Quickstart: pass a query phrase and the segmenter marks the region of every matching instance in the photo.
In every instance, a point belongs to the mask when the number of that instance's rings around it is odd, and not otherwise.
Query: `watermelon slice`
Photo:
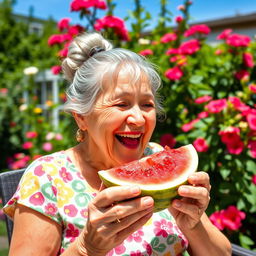
[[[154,201],[154,211],[159,211],[165,209],[170,205],[171,199],[177,196],[177,188],[181,185],[187,183],[188,176],[197,170],[198,164],[198,156],[194,146],[190,144],[176,149],[171,149],[166,146],[164,150],[143,158],[139,160],[133,161],[124,165],[106,170],[99,171],[98,174],[106,187],[121,185],[139,185],[142,191],[141,196],[149,195],[153,197]]]

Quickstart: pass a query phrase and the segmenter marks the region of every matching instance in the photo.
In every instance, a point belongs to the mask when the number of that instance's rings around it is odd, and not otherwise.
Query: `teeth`
[[[141,135],[140,134],[136,135],[132,134],[116,134],[121,137],[135,138],[139,138]]]

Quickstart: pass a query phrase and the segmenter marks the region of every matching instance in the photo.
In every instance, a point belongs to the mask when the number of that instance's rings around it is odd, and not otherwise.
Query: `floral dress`
[[[60,151],[40,158],[34,161],[26,170],[20,182],[16,192],[4,208],[4,212],[11,218],[13,217],[16,203],[24,205],[43,214],[55,221],[62,226],[63,234],[59,255],[75,240],[85,225],[87,218],[87,208],[88,204],[96,195],[97,191],[92,189],[64,151]],[[117,255],[128,256],[144,256],[148,255],[157,256],[172,256],[181,255],[186,250],[188,242],[177,226],[173,218],[169,213],[167,209],[153,214],[148,222],[141,228],[131,235],[120,245],[108,252],[107,256],[113,256]],[[159,145],[154,143],[150,143],[145,152],[146,156],[162,149]]]

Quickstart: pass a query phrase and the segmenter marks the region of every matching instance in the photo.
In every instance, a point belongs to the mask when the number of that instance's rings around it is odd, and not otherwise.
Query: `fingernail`
[[[154,202],[152,198],[148,197],[149,198],[144,198],[143,201],[143,205],[146,206],[152,206]]]
[[[137,186],[133,186],[130,190],[133,194],[139,194],[140,190],[141,189]]]

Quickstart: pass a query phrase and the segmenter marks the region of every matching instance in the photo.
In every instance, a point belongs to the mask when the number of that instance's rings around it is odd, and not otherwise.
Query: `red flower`
[[[164,146],[163,147],[167,145],[168,147],[173,148],[175,146],[176,142],[176,141],[173,135],[168,133],[163,135],[162,135],[160,139],[160,145]]]
[[[248,148],[250,149],[250,153],[253,158],[256,158],[256,140],[252,140],[248,142]],[[255,181],[256,179],[256,174],[255,176]]]
[[[36,133],[38,132],[33,131],[29,131],[27,132],[26,133],[26,138],[30,138],[28,139],[32,138],[36,138],[38,134]]]
[[[180,23],[184,20],[182,16],[179,16],[175,17],[175,19],[176,23]]]
[[[70,223],[67,225],[68,227],[66,231],[66,237],[71,238],[72,242],[73,241],[75,240],[75,236],[76,238],[79,234],[79,230],[72,224]]]
[[[103,9],[103,10],[107,9],[107,6],[105,1],[101,0],[73,0],[73,1],[70,6],[72,12],[73,11],[81,11],[88,8],[94,7],[99,9]]]
[[[62,31],[65,29],[68,29],[69,28],[69,24],[71,19],[69,18],[64,18],[60,20],[57,25],[59,30]]]
[[[199,25],[197,25],[191,26],[186,32],[185,30],[184,36],[187,37],[191,36],[197,33],[207,35],[209,34],[211,30],[210,29],[207,25],[203,24]]]
[[[48,45],[51,46],[55,45],[56,44],[60,44],[64,42],[65,41],[70,41],[72,39],[71,35],[67,34],[54,34],[56,35],[51,35],[48,40]]]
[[[227,44],[234,47],[247,47],[249,44],[251,40],[249,36],[236,34],[231,34],[233,35],[228,35],[226,41]]]
[[[231,204],[223,213],[223,220],[222,220],[225,227],[231,230],[237,230],[242,226],[241,221],[246,218],[244,217],[246,216],[244,212],[238,210],[236,206],[232,206]]]
[[[178,49],[178,53],[184,55],[191,55],[198,51],[200,48],[200,44],[198,40],[196,39],[191,39],[193,40],[189,40],[182,43]]]
[[[227,100],[225,99],[221,99],[217,100],[213,100],[204,107],[211,113],[218,113],[225,109],[227,106]]]
[[[94,25],[95,30],[99,31],[103,29],[110,28],[112,28],[117,35],[123,40],[128,41],[129,39],[128,31],[127,30],[125,26],[125,24],[123,20],[117,17],[109,15],[97,20]]]
[[[223,217],[222,214],[223,216],[223,210],[221,211],[216,211],[215,213],[211,214],[209,218],[213,224],[214,225],[220,230],[223,230],[225,227],[222,221]]]
[[[200,112],[197,116],[198,119],[200,119],[208,117],[209,115],[207,111],[204,111]]]
[[[252,68],[254,65],[253,57],[252,54],[247,52],[248,53],[243,53],[243,62],[246,67]]]
[[[138,53],[144,56],[153,55],[153,51],[150,49],[146,49],[141,51]]]
[[[204,96],[199,97],[196,99],[195,100],[196,105],[197,104],[201,104],[207,102],[212,99],[212,97],[208,95],[204,95]]]
[[[231,154],[239,155],[243,151],[244,145],[243,141],[241,139],[237,139],[236,141],[226,144],[228,152]]]
[[[226,40],[228,36],[232,33],[233,30],[231,29],[226,29],[222,31],[221,34],[220,33],[217,37],[217,40],[222,40],[220,39],[225,40]]]
[[[75,36],[80,33],[84,31],[84,28],[82,26],[78,25],[73,25],[75,26],[70,26],[68,29],[68,34],[72,36],[72,37]]]
[[[23,142],[22,147],[24,149],[29,149],[33,147],[33,143],[28,141],[24,143]]]
[[[207,152],[209,147],[205,139],[203,138],[197,138],[193,143],[193,144],[195,148],[198,152]]]
[[[174,80],[180,80],[180,79],[183,75],[183,73],[181,69],[177,66],[176,67],[168,69],[165,73],[165,75],[168,79],[176,81]]]
[[[51,66],[51,70],[54,75],[56,75],[60,73],[62,69],[61,66],[57,65],[52,67]]]
[[[234,141],[235,141],[240,138],[239,133],[240,135],[240,130],[239,128],[230,126],[231,127],[228,127],[224,130],[219,132],[219,134],[221,137],[221,141],[226,144],[231,143]]]
[[[7,96],[8,90],[7,88],[0,88],[0,96]]]
[[[256,174],[252,176],[252,182],[255,186],[256,185]]]
[[[181,131],[187,132],[194,128],[194,124],[198,122],[199,120],[200,119],[195,119],[191,121],[183,125],[182,125],[181,129],[183,130]]]
[[[230,103],[234,106],[235,109],[241,112],[244,112],[249,110],[250,108],[250,107],[243,103],[240,99],[241,98],[235,97],[230,96],[228,99]]]
[[[249,86],[249,90],[254,93],[256,93],[256,84],[250,84]]]
[[[161,36],[160,42],[163,43],[167,43],[173,41],[175,41],[177,39],[177,35],[174,33],[166,33],[162,38]]]

